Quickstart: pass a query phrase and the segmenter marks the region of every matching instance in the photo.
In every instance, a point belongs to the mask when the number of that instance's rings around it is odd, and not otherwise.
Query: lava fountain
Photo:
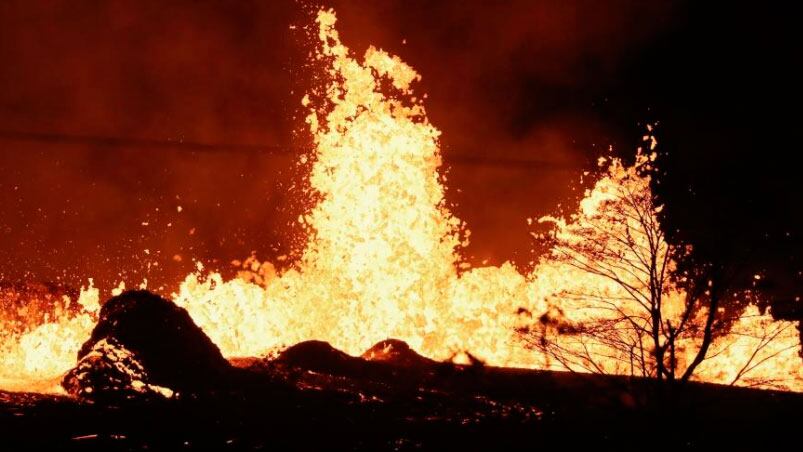
[[[299,261],[278,275],[270,264],[255,264],[253,269],[263,269],[258,280],[241,278],[226,281],[218,274],[199,271],[187,276],[172,300],[185,309],[227,357],[258,356],[304,340],[321,339],[355,356],[388,337],[402,339],[418,352],[435,360],[457,360],[466,352],[488,364],[498,366],[589,371],[582,363],[576,367],[553,359],[523,342],[520,330],[536,322],[542,314],[558,309],[573,323],[610,316],[612,311],[590,308],[587,301],[565,296],[580,289],[622,300],[620,311],[633,310],[621,288],[600,276],[584,272],[547,253],[527,275],[508,262],[498,267],[470,268],[459,256],[471,233],[463,222],[452,214],[445,203],[438,129],[428,121],[422,97],[412,87],[422,77],[398,57],[371,46],[360,60],[343,45],[335,28],[336,16],[332,10],[318,12],[316,62],[325,68],[326,86],[309,92],[302,101],[315,148],[309,180],[315,205],[299,219],[309,234]],[[775,322],[751,307],[733,326],[734,334],[718,337],[696,378],[713,382],[749,384],[803,391],[803,372],[797,352],[799,338],[791,322]],[[81,294],[79,309],[5,336],[0,354],[0,386],[10,389],[43,390],[33,382],[52,381],[74,365],[77,350],[92,328],[99,299],[97,290],[90,287]],[[556,233],[571,236],[579,225],[604,220],[608,202],[623,190],[638,190],[651,196],[649,178],[642,170],[652,159],[640,152],[633,167],[615,159],[606,161],[596,185],[588,191],[577,213],[567,220],[554,220]],[[604,342],[582,343],[569,336],[557,338],[563,348],[591,350],[605,373],[628,373],[619,350]],[[666,286],[667,316],[684,295],[680,286]],[[678,351],[678,361],[689,361],[683,350],[693,348],[698,340],[691,336]],[[656,223],[659,206],[647,212]]]

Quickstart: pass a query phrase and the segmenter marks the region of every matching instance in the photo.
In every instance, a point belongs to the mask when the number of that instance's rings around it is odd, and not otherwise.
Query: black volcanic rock
[[[364,361],[358,358],[353,357],[333,347],[327,342],[316,340],[310,340],[299,343],[287,348],[277,357],[276,362],[282,364],[306,369],[315,371],[334,372],[345,370],[352,370],[355,366],[359,367],[363,365]]]
[[[221,354],[218,348],[192,320],[186,310],[148,291],[139,290],[126,292],[109,300],[102,307],[99,320],[92,332],[90,339],[84,343],[78,355],[79,364],[66,375],[62,383],[66,390],[75,395],[96,397],[99,392],[112,392],[124,389],[140,393],[165,388],[178,392],[193,392],[213,389],[228,381],[232,374],[232,367]]]
[[[148,377],[146,371],[136,356],[113,338],[104,338],[94,344],[90,352],[80,359],[75,367],[69,371],[62,381],[62,386],[71,394],[86,399],[108,402],[113,402],[134,399],[151,399],[155,397],[172,397],[173,391],[167,388],[147,383]]]
[[[274,360],[270,361],[270,365],[277,369],[292,369],[304,371],[300,380],[325,380],[334,376],[345,377],[366,387],[377,384],[393,392],[404,392],[417,385],[420,380],[433,377],[435,373],[439,374],[452,372],[457,369],[453,364],[434,361],[419,355],[404,342],[396,339],[386,339],[376,344],[359,357],[347,354],[335,348],[327,342],[312,340],[296,344],[286,349]],[[319,381],[306,381],[314,387],[329,384]],[[386,385],[386,381],[396,381],[392,388]],[[309,378],[309,371],[318,376]]]
[[[379,342],[363,353],[362,358],[369,361],[382,362],[394,365],[406,367],[427,367],[436,366],[438,363],[415,352],[406,342],[396,339],[387,339]]]

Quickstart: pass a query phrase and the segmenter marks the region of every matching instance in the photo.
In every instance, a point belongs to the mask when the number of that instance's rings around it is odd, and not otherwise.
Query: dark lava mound
[[[437,362],[423,356],[414,351],[406,342],[396,339],[386,339],[376,344],[362,354],[362,358],[369,361],[382,362],[389,364],[406,367],[425,367],[437,365]]]
[[[139,290],[126,292],[107,301],[102,307],[99,320],[92,332],[90,339],[84,343],[78,355],[78,364],[64,377],[62,384],[69,393],[84,397],[97,398],[104,394],[122,394],[147,393],[162,387],[179,392],[192,392],[208,390],[224,384],[232,374],[232,367],[221,354],[219,349],[193,321],[185,309],[148,291]]]

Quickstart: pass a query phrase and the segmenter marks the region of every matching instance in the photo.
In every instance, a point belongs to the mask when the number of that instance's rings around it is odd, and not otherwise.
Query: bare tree
[[[584,199],[579,213],[567,220],[550,217],[541,221],[553,223],[555,227],[542,237],[553,250],[544,265],[561,265],[580,282],[555,294],[558,302],[533,325],[519,330],[527,342],[566,369],[600,373],[624,373],[654,378],[660,381],[688,381],[707,357],[715,339],[724,335],[744,307],[729,303],[730,309],[722,308],[722,300],[729,285],[721,266],[708,264],[679,269],[677,262],[689,257],[690,247],[669,242],[658,219],[662,208],[656,201],[650,187],[650,173],[654,157],[639,152],[634,166],[626,166],[616,159],[610,162],[606,173]],[[752,356],[746,356],[747,363],[736,375],[734,382],[769,357],[756,357],[776,337],[770,333],[759,338]],[[570,305],[574,318],[562,309],[560,305]]]

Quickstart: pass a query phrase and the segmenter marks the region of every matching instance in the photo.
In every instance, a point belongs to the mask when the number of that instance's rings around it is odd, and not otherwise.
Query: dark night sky
[[[485,2],[400,0],[375,2],[334,2],[344,43],[361,53],[370,43],[399,55],[424,75],[419,90],[428,93],[429,118],[443,131],[442,145],[449,172],[448,197],[474,234],[468,253],[474,262],[529,261],[531,244],[524,218],[547,214],[577,199],[579,177],[610,144],[622,155],[632,155],[646,121],[658,121],[663,176],[657,190],[667,205],[667,223],[697,241],[750,252],[751,264],[786,277],[800,270],[801,228],[799,167],[794,163],[800,90],[799,28],[784,4],[640,1]],[[306,44],[288,26],[303,24],[306,16],[297,2],[129,1],[0,1],[0,276],[9,282],[27,278],[75,284],[93,275],[106,287],[122,272],[131,283],[144,277],[171,290],[197,257],[220,267],[253,251],[267,258],[288,252],[299,231],[291,223],[305,206],[297,184],[301,175],[294,162],[304,139],[295,135],[299,102],[304,90]]]

